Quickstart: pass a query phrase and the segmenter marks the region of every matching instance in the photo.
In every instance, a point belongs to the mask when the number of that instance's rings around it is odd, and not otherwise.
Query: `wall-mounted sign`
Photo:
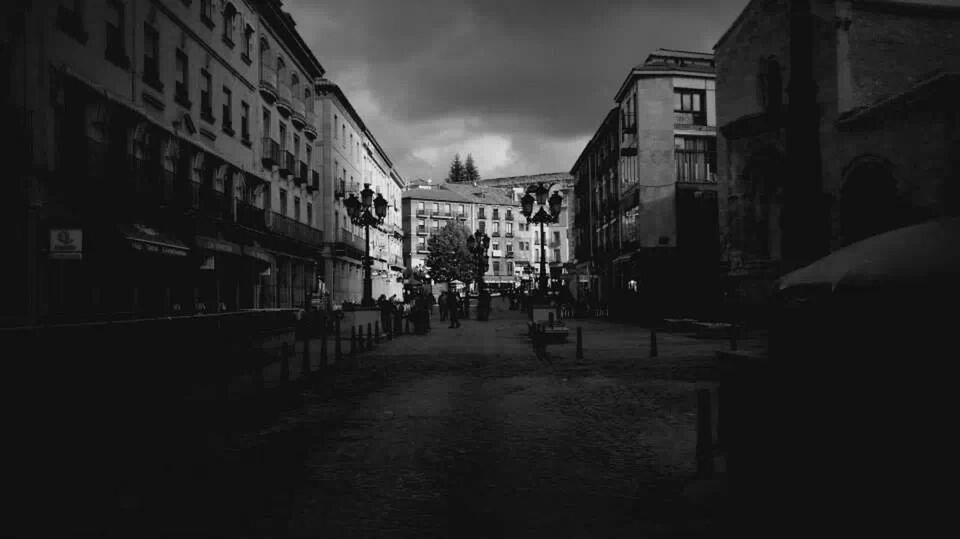
[[[50,241],[49,258],[53,259],[70,260],[78,260],[82,259],[83,237],[81,229],[50,229]]]

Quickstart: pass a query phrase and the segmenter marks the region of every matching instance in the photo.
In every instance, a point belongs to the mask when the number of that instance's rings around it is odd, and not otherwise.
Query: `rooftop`
[[[518,205],[511,195],[508,189],[499,188],[480,185],[476,186],[469,184],[452,184],[447,183],[430,186],[430,188],[414,188],[404,191],[402,195],[403,199],[434,201],[455,202],[477,204],[506,205]]]

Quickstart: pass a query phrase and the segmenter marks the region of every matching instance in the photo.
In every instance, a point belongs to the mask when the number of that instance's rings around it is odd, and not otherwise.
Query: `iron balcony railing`
[[[247,202],[237,201],[237,223],[247,227],[259,230],[264,230],[266,226],[265,210]]]
[[[686,183],[696,183],[713,184],[717,182],[716,176],[711,170],[710,164],[712,161],[712,156],[709,152],[685,150],[675,150],[676,172],[677,182]]]
[[[679,126],[706,126],[706,113],[702,111],[697,112],[674,112],[674,125]]]
[[[200,197],[200,209],[206,214],[220,220],[233,221],[232,202],[226,194],[217,190],[210,186],[201,186],[199,191]]]
[[[295,173],[296,167],[294,155],[289,151],[281,151],[281,161],[279,169],[280,174],[285,177]]]
[[[301,161],[300,160],[298,174],[296,175],[295,180],[298,185],[307,184],[309,177],[309,170],[307,164]]]
[[[261,149],[262,152],[261,157],[264,166],[268,168],[280,164],[280,148],[278,142],[268,137],[263,137]]]
[[[261,91],[270,95],[275,100],[278,94],[277,89],[277,74],[274,68],[265,62],[263,60],[260,65],[260,85]],[[266,55],[262,57],[266,59]]]
[[[308,244],[318,246],[322,243],[321,231],[306,224],[276,212],[271,211],[268,225],[271,230],[276,233],[296,240]]]

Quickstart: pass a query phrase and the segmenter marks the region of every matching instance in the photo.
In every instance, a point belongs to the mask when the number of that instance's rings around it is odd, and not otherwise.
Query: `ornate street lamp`
[[[347,211],[352,223],[365,228],[365,255],[363,261],[364,272],[363,291],[363,298],[360,305],[371,307],[375,304],[372,295],[372,278],[371,274],[372,262],[370,255],[370,242],[369,229],[371,225],[375,227],[381,224],[386,216],[388,203],[380,193],[376,193],[376,198],[374,198],[374,191],[370,189],[370,184],[366,182],[364,189],[360,191],[360,199],[353,193],[344,201]]]
[[[545,255],[545,249],[546,239],[543,225],[557,222],[562,208],[562,196],[556,191],[547,198],[554,184],[546,185],[542,183],[529,186],[521,202],[521,211],[528,223],[539,224],[540,228],[540,292],[545,295],[547,290],[547,281]],[[534,213],[533,209],[535,203],[540,206],[538,211]]]
[[[474,255],[478,272],[477,283],[479,292],[484,282],[483,277],[486,271],[488,264],[488,258],[486,254],[490,243],[490,239],[488,235],[478,229],[472,236],[468,236],[467,241],[467,247],[469,252]]]

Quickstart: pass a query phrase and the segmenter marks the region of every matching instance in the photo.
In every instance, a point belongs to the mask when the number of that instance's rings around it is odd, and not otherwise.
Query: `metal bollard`
[[[339,318],[335,320],[335,363],[339,363],[342,359],[341,334],[341,323]]]
[[[367,335],[366,350],[370,352],[373,348],[373,335],[372,326],[369,322],[367,325]]]
[[[582,327],[578,327],[577,330],[576,355],[576,361],[583,361],[583,354],[582,331]]]
[[[374,344],[379,344],[380,342],[380,328],[379,321],[375,321],[377,322],[374,322]]]
[[[650,357],[657,357],[658,355],[657,331],[656,327],[651,327],[650,340]]]
[[[714,460],[713,455],[713,445],[711,423],[711,406],[709,389],[701,389],[697,391],[697,439],[696,444],[697,466],[697,477],[701,479],[708,479],[712,478],[714,470],[713,469]]]
[[[351,326],[350,354],[354,356],[357,352],[357,329],[355,326]]]

